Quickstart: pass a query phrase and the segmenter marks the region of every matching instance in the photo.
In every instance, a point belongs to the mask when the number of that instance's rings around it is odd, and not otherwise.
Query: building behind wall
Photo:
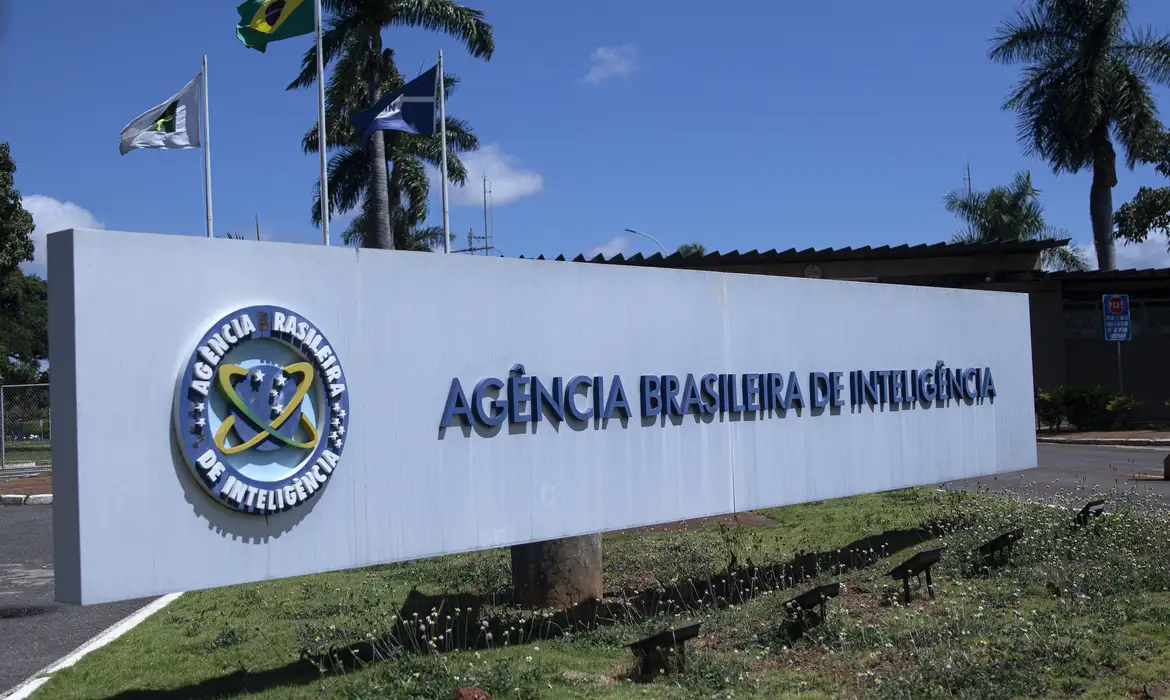
[[[1164,368],[1170,356],[1170,269],[1074,272],[1044,272],[1039,261],[1042,251],[1064,244],[1059,241],[975,242],[831,249],[817,249],[697,255],[650,256],[574,258],[580,262],[719,271],[726,272],[1020,292],[1030,297],[1034,385],[1039,389],[1100,384],[1116,390],[1119,385],[1118,344],[1104,341],[1102,296],[1106,294],[1130,294],[1133,340],[1121,343],[1121,375],[1126,393],[1133,393],[1142,403],[1134,421],[1170,421],[1170,375]]]

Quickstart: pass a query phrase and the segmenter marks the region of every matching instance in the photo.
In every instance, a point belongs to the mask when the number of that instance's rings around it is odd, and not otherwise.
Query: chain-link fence
[[[51,423],[49,405],[49,384],[44,384],[0,386],[0,468],[7,468],[51,465]]]

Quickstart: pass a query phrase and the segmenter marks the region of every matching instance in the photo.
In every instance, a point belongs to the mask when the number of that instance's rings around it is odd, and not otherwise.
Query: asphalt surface
[[[54,603],[52,532],[52,506],[0,506],[0,696],[149,602],[145,600],[81,607]]]
[[[52,506],[0,506],[0,695],[56,661],[118,621],[150,602],[150,599],[83,607],[55,603],[52,563]],[[1166,450],[1043,444],[1038,445],[1038,469],[946,484],[949,489],[996,490],[1020,488],[1028,485],[1041,491],[1046,488],[1068,489],[1077,483],[1102,492],[1113,488],[1148,489],[1166,503],[1170,503],[1170,482],[1161,479]]]
[[[985,490],[996,491],[1029,487],[1041,493],[1047,488],[1067,491],[1079,485],[1093,491],[1107,492],[1115,487],[1119,490],[1148,492],[1163,502],[1170,504],[1170,482],[1163,479],[1163,461],[1169,452],[1162,448],[1130,448],[1106,446],[1081,446],[1041,443],[1038,446],[1038,467],[1034,469],[948,483],[947,488],[972,491]]]

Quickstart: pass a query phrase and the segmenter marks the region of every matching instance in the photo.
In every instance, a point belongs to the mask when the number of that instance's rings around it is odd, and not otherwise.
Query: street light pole
[[[630,228],[626,228],[625,231],[627,232],[645,237],[649,239],[659,246],[662,250],[664,255],[665,256],[670,254],[659,240],[649,234]]]

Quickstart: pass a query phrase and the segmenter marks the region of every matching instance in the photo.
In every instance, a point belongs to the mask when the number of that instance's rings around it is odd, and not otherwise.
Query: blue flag
[[[363,148],[374,131],[393,130],[416,134],[433,134],[435,130],[435,111],[438,69],[437,65],[400,88],[384,96],[373,106],[351,117],[356,128],[362,135]]]

